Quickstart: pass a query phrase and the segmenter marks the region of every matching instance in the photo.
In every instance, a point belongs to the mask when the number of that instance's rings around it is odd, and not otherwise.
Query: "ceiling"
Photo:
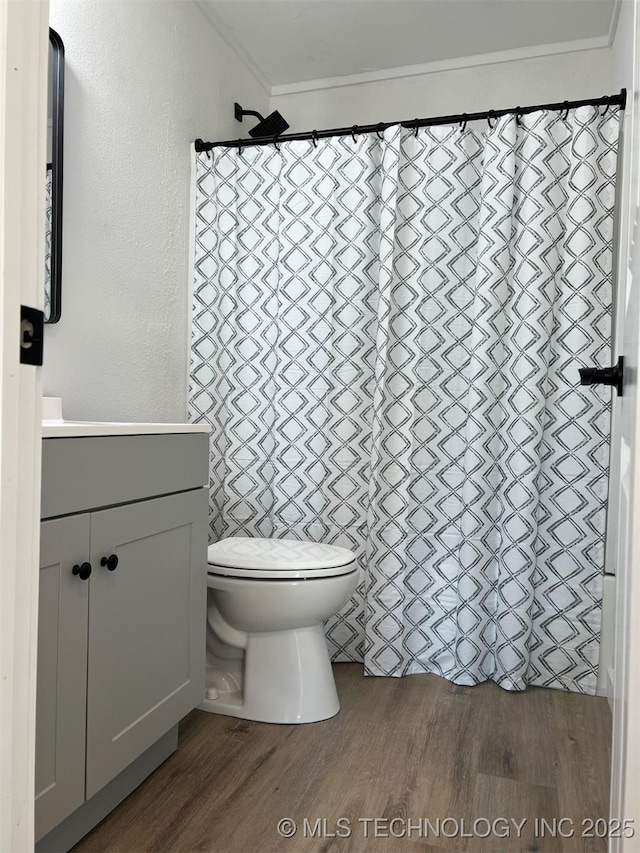
[[[610,43],[617,14],[617,0],[198,0],[199,5],[228,43],[249,61],[270,86],[279,86],[313,80],[355,75],[497,52],[565,43],[564,48],[601,47]]]

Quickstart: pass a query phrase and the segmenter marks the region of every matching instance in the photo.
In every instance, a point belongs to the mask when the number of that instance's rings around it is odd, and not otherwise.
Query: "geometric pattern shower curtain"
[[[357,553],[362,577],[353,600],[325,626],[333,659],[363,661],[366,674],[395,676],[431,671],[463,685],[491,679],[510,690],[533,684],[594,693],[598,664],[610,426],[610,390],[578,386],[578,367],[610,364],[613,217],[619,110],[582,107],[565,114],[548,111],[500,118],[485,134],[457,126],[387,130],[382,133],[236,149],[217,148],[197,158],[195,271],[189,417],[211,426],[211,538],[235,535],[304,538],[348,546]]]

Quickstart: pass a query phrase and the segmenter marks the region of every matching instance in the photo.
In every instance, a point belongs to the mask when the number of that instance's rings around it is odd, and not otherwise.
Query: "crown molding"
[[[204,0],[194,0],[195,4],[209,23],[216,31],[219,36],[244,65],[264,90],[269,97],[272,96],[272,87],[270,83],[248,53],[237,40],[232,31],[223,21],[210,4]]]
[[[605,48],[609,48],[615,35],[621,0],[615,0],[616,7],[612,15],[612,21],[608,34],[587,39],[578,40],[519,48],[496,52],[436,61],[427,63],[372,71],[338,77],[310,80],[271,86],[271,97],[370,83],[475,67],[479,66],[538,58],[565,53],[570,53]]]
[[[623,0],[614,0],[614,8],[611,17],[608,38],[608,46],[611,47],[615,39],[622,6]]]

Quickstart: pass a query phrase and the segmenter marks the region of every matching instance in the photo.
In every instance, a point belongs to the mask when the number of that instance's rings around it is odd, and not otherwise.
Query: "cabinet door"
[[[206,596],[206,563],[208,498],[206,488],[101,511],[91,515],[91,561],[94,566],[90,594],[87,705],[87,800],[97,792],[199,703],[204,695]],[[101,559],[116,555],[117,567],[112,571],[101,565]]]
[[[41,527],[41,555],[39,580],[38,656],[37,661],[35,804],[35,835],[37,841],[84,802],[87,645],[87,624],[90,581],[71,574],[74,564],[86,561],[89,555],[90,516],[85,514],[44,522]]]

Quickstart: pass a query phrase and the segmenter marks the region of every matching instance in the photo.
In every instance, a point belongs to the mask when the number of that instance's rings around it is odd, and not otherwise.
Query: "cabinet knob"
[[[108,557],[102,557],[100,563],[101,566],[105,566],[109,571],[113,571],[117,568],[118,564],[118,559],[117,555],[113,554]]]
[[[80,565],[77,564],[73,566],[72,571],[72,575],[79,575],[80,579],[87,580],[91,574],[92,570],[91,564],[87,562],[84,562]]]

